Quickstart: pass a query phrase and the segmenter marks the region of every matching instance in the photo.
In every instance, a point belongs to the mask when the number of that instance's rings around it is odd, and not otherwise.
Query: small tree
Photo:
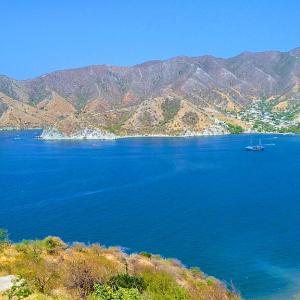
[[[57,262],[49,260],[43,257],[42,253],[39,248],[35,245],[28,245],[22,249],[22,254],[16,264],[18,270],[18,274],[23,278],[25,278],[32,288],[42,293],[46,293],[56,284],[56,280],[59,276],[57,269]]]
[[[83,258],[77,258],[69,262],[68,262],[66,278],[66,283],[68,287],[76,290],[79,295],[80,299],[86,299],[89,294],[91,294],[94,289],[94,284],[98,282],[102,282],[100,274],[99,275],[98,265],[91,260]]]
[[[65,266],[64,275],[65,285],[70,288],[82,299],[86,299],[94,290],[94,284],[98,283],[102,284],[106,282],[113,276],[119,273],[120,267],[119,263],[111,260],[103,256],[101,256],[96,252],[86,247],[84,252],[75,253],[67,258],[65,262]]]
[[[45,245],[46,251],[50,254],[55,254],[59,252],[61,250],[63,250],[67,248],[67,246],[60,238],[56,237],[49,236],[43,240],[44,247]]]
[[[31,295],[32,293],[31,289],[28,286],[27,282],[23,279],[20,276],[13,281],[13,285],[5,294],[8,298],[9,300],[16,299],[18,300],[23,299]]]

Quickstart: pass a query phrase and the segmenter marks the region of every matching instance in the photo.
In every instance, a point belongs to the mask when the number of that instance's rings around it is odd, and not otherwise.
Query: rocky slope
[[[260,99],[267,99],[274,109],[286,110],[300,103],[300,48],[287,52],[272,51],[257,53],[246,52],[232,58],[224,59],[211,56],[193,57],[177,57],[164,61],[151,61],[131,67],[117,67],[105,65],[93,66],[78,69],[58,71],[29,80],[16,80],[0,75],[0,127],[16,127],[20,128],[37,127],[54,127],[69,136],[85,129],[100,129],[120,135],[155,134],[187,134],[224,133],[228,132],[227,122],[248,129],[252,126],[245,120],[240,120],[233,114],[244,109]]]

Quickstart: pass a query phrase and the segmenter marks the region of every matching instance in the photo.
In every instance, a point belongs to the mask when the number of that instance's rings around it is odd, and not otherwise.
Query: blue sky
[[[19,1],[15,0],[0,0],[1,20],[0,45],[0,73],[20,79],[29,78],[56,70],[95,64],[130,65],[153,59],[163,59],[180,55],[196,56],[206,54],[210,54],[222,57],[233,56],[243,51],[261,51],[275,49],[284,51],[300,46],[300,0],[253,0],[249,1],[241,0],[193,0],[160,0],[138,0],[97,0],[46,0],[42,1],[34,0]]]

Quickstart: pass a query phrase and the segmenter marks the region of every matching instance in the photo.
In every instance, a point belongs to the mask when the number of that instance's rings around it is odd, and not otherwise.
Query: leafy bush
[[[217,281],[214,277],[210,276],[206,278],[206,281],[209,286],[211,286],[215,285]]]
[[[141,294],[147,287],[147,285],[143,277],[137,276],[131,276],[127,274],[119,274],[115,276],[114,276],[108,281],[108,285],[115,291],[121,288],[131,289],[132,288],[137,289]]]
[[[50,237],[52,236],[45,238],[43,241],[45,247],[47,252],[50,254],[52,254],[56,253],[60,250],[63,250],[67,248],[66,244],[59,238],[57,237]]]
[[[95,287],[95,292],[87,299],[92,300],[146,300],[139,292],[137,289],[132,288],[128,289],[124,288],[120,288],[116,291],[108,285],[102,285],[96,284]]]
[[[16,299],[18,300],[26,298],[32,294],[32,292],[27,283],[25,280],[19,277],[13,281],[13,285],[5,294],[8,298],[9,300]]]
[[[152,254],[147,252],[140,252],[140,255],[146,257],[147,258],[151,258],[152,256]]]

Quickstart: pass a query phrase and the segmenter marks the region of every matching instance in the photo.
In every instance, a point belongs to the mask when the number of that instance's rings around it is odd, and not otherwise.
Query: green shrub
[[[214,277],[210,276],[209,275],[206,279],[207,284],[210,286],[211,286],[215,285],[217,281]]]
[[[147,258],[151,258],[152,256],[152,254],[147,252],[140,252],[140,255],[146,257]]]
[[[59,238],[57,237],[52,237],[50,236],[46,238],[43,241],[44,246],[46,250],[49,254],[53,254],[60,250],[66,249],[67,247],[65,243]]]
[[[13,281],[13,285],[5,294],[8,298],[8,300],[16,299],[18,300],[26,298],[32,294],[32,292],[28,285],[26,281],[20,277],[18,277]]]
[[[131,276],[127,274],[119,274],[115,276],[114,276],[108,281],[108,285],[115,291],[121,288],[131,289],[132,288],[137,289],[141,294],[147,287],[147,285],[143,277],[137,276]]]
[[[128,289],[124,288],[120,288],[116,291],[111,287],[107,285],[102,285],[96,284],[95,287],[95,292],[87,299],[92,300],[146,300],[139,292],[137,289],[132,288]]]

